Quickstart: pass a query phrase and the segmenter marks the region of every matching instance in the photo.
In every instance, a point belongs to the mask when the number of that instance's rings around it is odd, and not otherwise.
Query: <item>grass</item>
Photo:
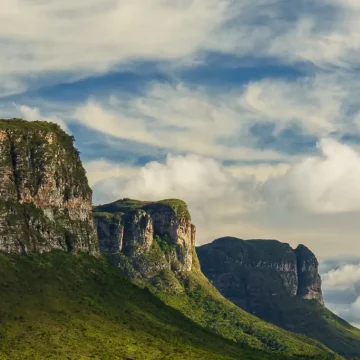
[[[83,254],[76,255],[63,252],[54,252],[49,254],[18,257],[0,254],[0,360],[59,359],[63,360],[92,359],[104,360],[123,359],[131,360],[200,359],[214,360],[249,359],[274,360],[273,354],[257,351],[225,339],[209,332],[192,322],[179,311],[166,305],[147,290],[139,288],[128,281],[119,269],[103,258],[96,258]],[[276,360],[289,359],[278,354]]]
[[[117,214],[122,215],[137,210],[153,211],[157,211],[167,209],[174,211],[177,216],[186,218],[191,220],[190,214],[188,210],[187,205],[184,201],[177,199],[167,199],[155,202],[134,200],[134,199],[125,198],[114,202],[109,204],[96,206],[94,208],[94,212],[96,216],[100,213],[102,217],[105,213],[110,214]]]
[[[194,269],[189,273],[185,273],[180,277],[172,276],[173,287],[168,284],[160,286],[161,281],[156,282],[154,287],[150,285],[150,289],[161,299],[167,304],[176,309],[201,326],[224,337],[241,344],[272,352],[274,360],[281,354],[285,354],[293,359],[299,358],[338,359],[338,357],[323,345],[318,342],[301,335],[293,334],[270,324],[264,322],[240,309],[222,296],[209,282],[199,270]],[[179,289],[177,291],[168,291],[171,287]]]

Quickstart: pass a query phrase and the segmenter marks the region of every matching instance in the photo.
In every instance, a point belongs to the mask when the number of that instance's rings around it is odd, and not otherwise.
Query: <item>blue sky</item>
[[[74,135],[94,191],[94,203],[101,203],[127,197],[155,200],[160,198],[179,197],[187,201],[198,230],[198,243],[204,243],[226,234],[246,238],[275,238],[293,245],[304,243],[322,258],[360,254],[359,230],[360,200],[360,70],[360,3],[356,0],[300,0],[293,2],[286,0],[104,0],[55,1],[3,0],[0,12],[0,45],[3,51],[0,60],[0,117],[22,117],[30,121],[40,119],[56,122]],[[349,317],[359,313],[354,300],[342,310]],[[355,287],[357,277],[349,286]]]

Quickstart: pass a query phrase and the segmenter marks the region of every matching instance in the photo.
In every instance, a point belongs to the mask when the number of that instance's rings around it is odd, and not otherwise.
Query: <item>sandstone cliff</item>
[[[301,244],[295,251],[290,245],[273,240],[250,240],[246,241],[235,238],[228,237],[216,240],[212,243],[199,247],[197,251],[203,272],[222,293],[226,297],[248,311],[256,314],[259,310],[262,301],[268,296],[273,301],[284,296],[297,297],[309,300],[313,299],[323,304],[321,288],[321,281],[318,271],[318,263],[313,253]]]
[[[156,202],[145,202],[128,199],[123,199],[107,205],[98,206],[94,209],[99,239],[99,244],[101,251],[110,256],[132,277],[152,278],[164,270],[171,270],[177,272],[191,271],[193,264],[193,258],[195,251],[195,227],[192,223],[186,204],[179,200],[173,199]]]
[[[82,166],[78,151],[73,146],[73,139],[60,129],[58,125],[45,122],[28,122],[18,119],[0,120],[0,251],[9,253],[48,252],[55,249],[70,251],[81,251],[95,254],[98,250],[97,238],[92,213],[92,192],[88,185],[85,171]]]

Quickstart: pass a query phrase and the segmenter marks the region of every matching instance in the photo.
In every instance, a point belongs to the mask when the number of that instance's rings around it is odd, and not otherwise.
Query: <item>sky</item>
[[[179,197],[188,203],[197,230],[197,244],[203,244],[227,235],[249,238],[277,239],[295,246],[300,243],[307,245],[321,260],[325,297],[329,307],[353,323],[360,324],[360,104],[360,2],[356,0],[298,0],[294,2],[285,0],[119,0],[2,0],[0,10],[0,116],[4,118],[20,117],[30,120],[46,120],[55,122],[75,137],[94,193],[94,203],[101,204],[126,197],[149,200]]]

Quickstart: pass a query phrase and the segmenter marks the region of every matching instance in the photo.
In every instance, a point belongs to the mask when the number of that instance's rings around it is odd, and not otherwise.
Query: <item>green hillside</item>
[[[121,271],[103,258],[98,259],[87,255],[74,255],[62,252],[54,252],[46,255],[16,256],[0,255],[0,359],[18,360],[53,359],[83,360],[92,359],[105,360],[122,359],[126,360],[161,359],[217,359],[221,360],[240,359],[274,359],[271,354],[261,353],[236,344],[206,331],[192,322],[179,312],[167,306],[149,292],[130,283],[124,276]],[[287,359],[277,355],[277,359]]]
[[[98,224],[98,230],[100,242],[113,239],[117,241],[119,234],[125,234],[121,241],[126,250],[109,255],[138,286],[148,289],[166,304],[178,310],[187,317],[205,329],[222,336],[243,346],[249,346],[254,349],[268,352],[272,355],[271,359],[278,359],[285,355],[292,359],[300,358],[317,359],[337,359],[337,355],[320,343],[301,335],[294,334],[267,323],[244,311],[225,299],[205,277],[201,272],[194,248],[192,261],[193,265],[191,271],[179,271],[168,266],[175,251],[174,244],[167,234],[156,234],[150,248],[143,248],[139,246],[127,249],[125,245],[133,239],[134,234],[146,234],[147,225],[139,220],[129,225],[121,220],[124,215],[128,215],[139,210],[143,210],[150,206],[162,206],[163,202],[150,203],[138,202],[134,200],[124,199],[108,205],[103,205],[94,209]],[[165,220],[189,229],[185,225],[188,218],[187,211],[181,211],[185,218],[179,217],[178,212],[174,209],[173,216]],[[170,207],[177,205],[179,201],[172,200]],[[167,201],[166,206],[168,211],[169,205]],[[137,230],[133,231],[134,226]]]

